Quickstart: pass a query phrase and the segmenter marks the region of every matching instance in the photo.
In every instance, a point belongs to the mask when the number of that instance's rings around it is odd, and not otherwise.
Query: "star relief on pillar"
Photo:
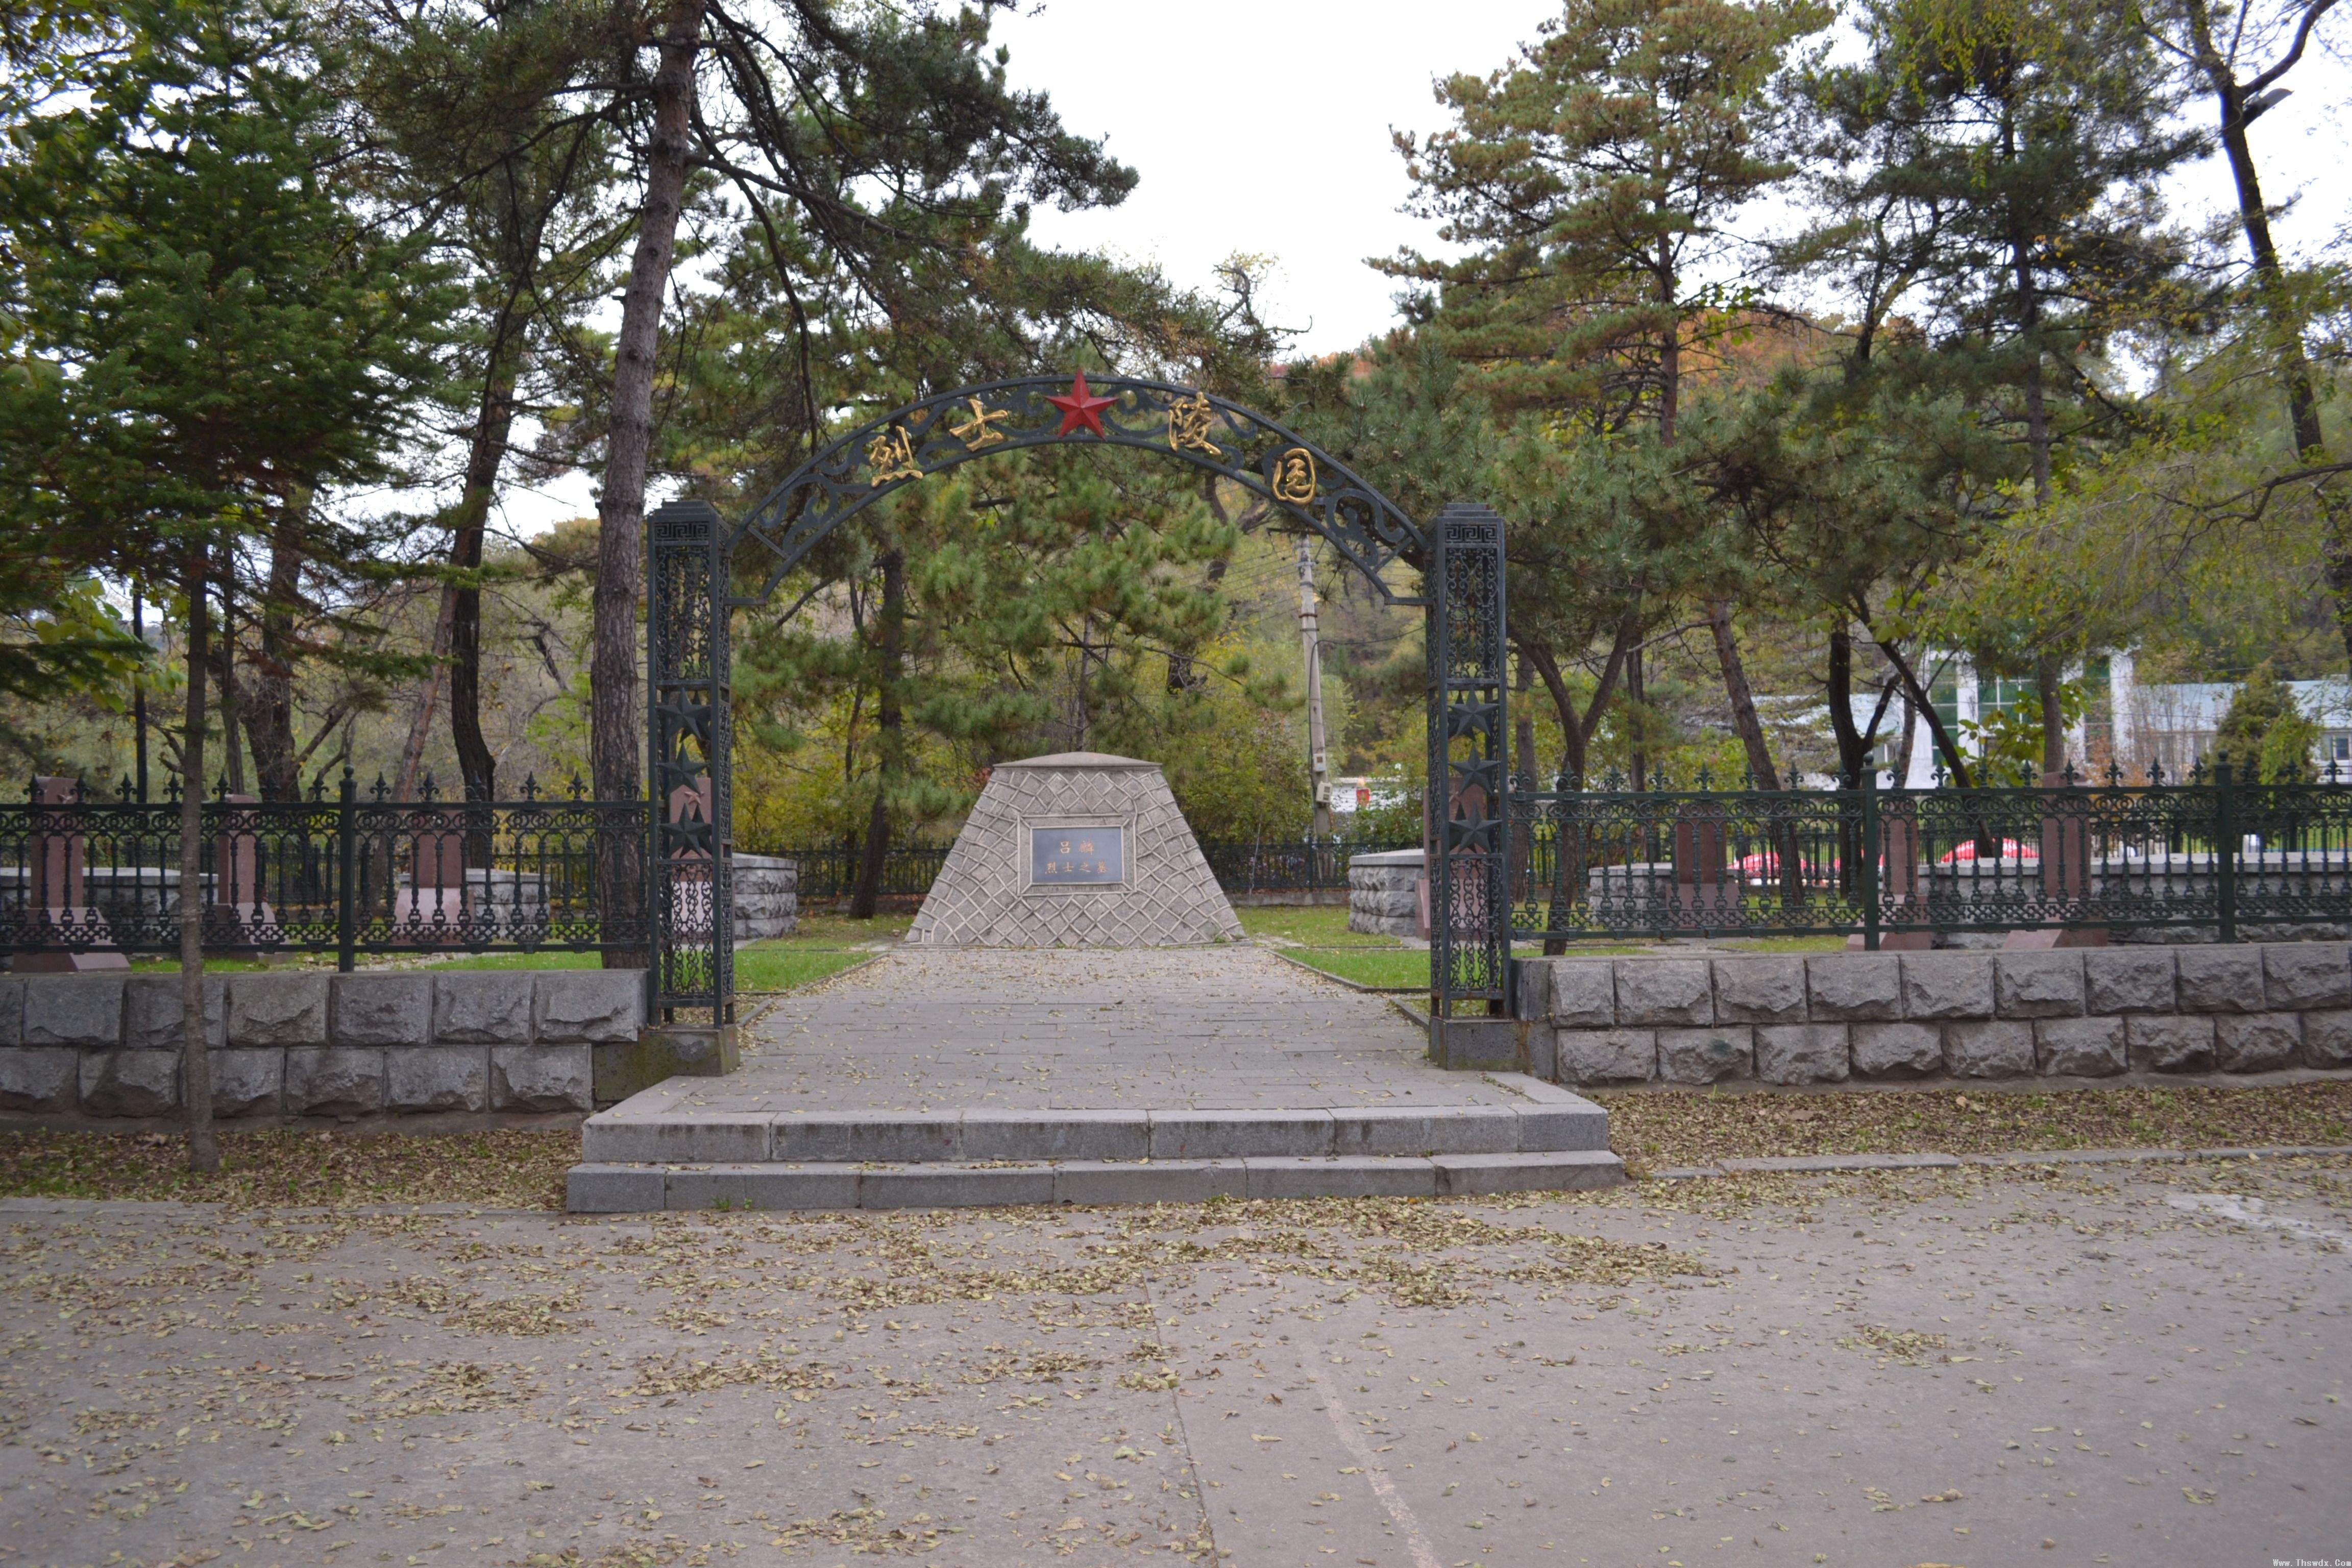
[[[1116,405],[1117,397],[1091,395],[1084,370],[1075,371],[1070,391],[1065,395],[1046,395],[1045,402],[1064,411],[1057,435],[1066,437],[1084,427],[1098,437],[1107,435],[1098,410]]]

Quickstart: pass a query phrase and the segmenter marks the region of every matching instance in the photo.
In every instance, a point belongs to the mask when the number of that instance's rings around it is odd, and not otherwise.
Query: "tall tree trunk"
[[[1931,739],[1954,784],[1963,790],[1973,787],[1973,782],[1956,740],[1934,706],[1929,693],[1924,689],[1911,665],[1893,640],[1873,635],[1873,641],[1896,672],[1918,714],[1929,726]]]
[[[1778,791],[1783,788],[1767,743],[1735,635],[1732,607],[1727,598],[1708,600],[1706,608],[1730,707],[1733,727],[1743,744],[1748,763],[1758,790]]]
[[[1647,786],[1646,754],[1643,744],[1646,728],[1646,690],[1643,650],[1638,645],[1627,652],[1624,668],[1624,687],[1630,787],[1638,794]]]
[[[2196,63],[2217,103],[2221,142],[2231,169],[2241,223],[2284,387],[2295,447],[2305,464],[2318,465],[2329,461],[2311,368],[2304,346],[2303,325],[2289,296],[2248,137],[2248,85],[2238,80],[2234,65],[2216,47],[2207,0],[2186,0],[2183,6]],[[2325,575],[2336,604],[2339,637],[2352,662],[2352,522],[2336,491],[2322,487],[2317,495],[2323,519]],[[2273,81],[2298,59],[2309,26],[2334,5],[2332,0],[2309,6],[2294,51],[2259,79]]]
[[[299,764],[294,725],[296,627],[299,614],[300,577],[306,561],[301,535],[310,503],[310,490],[301,490],[274,533],[268,579],[259,607],[257,656],[251,664],[252,701],[247,707],[247,732],[253,752],[258,791],[263,800],[289,801],[300,799]]]
[[[1832,630],[1829,637],[1826,694],[1829,718],[1839,753],[1840,785],[1847,789],[1860,788],[1862,771],[1867,763],[1868,745],[1854,725],[1852,709],[1852,640],[1850,628],[1842,624]]]
[[[1640,626],[1638,612],[1633,612],[1621,622],[1590,703],[1580,712],[1554,651],[1545,643],[1515,636],[1512,641],[1543,682],[1555,708],[1562,729],[1562,748],[1559,771],[1572,788],[1589,788],[1589,744],[1616,692],[1632,649],[1639,644]]]
[[[232,589],[233,565],[220,583],[223,616],[217,649],[215,676],[219,682],[221,718],[224,734],[224,777],[229,793],[244,795],[247,786],[243,753],[239,734],[242,706],[236,660],[236,633]]]
[[[208,548],[193,552],[184,572],[184,588],[190,615],[185,703],[181,745],[183,792],[180,804],[179,854],[180,970],[183,1019],[183,1089],[190,1167],[202,1173],[219,1170],[221,1157],[212,1115],[212,1086],[208,1055],[202,936],[205,902],[201,884],[201,855],[207,665],[210,655]]]
[[[904,555],[894,547],[881,554],[882,589],[878,630],[880,663],[877,701],[877,763],[875,795],[867,826],[858,877],[848,912],[851,919],[868,920],[876,915],[889,842],[887,797],[899,774],[903,751],[903,720],[900,701],[903,668],[904,601]]]
[[[2065,726],[2059,696],[2064,679],[2064,668],[2058,658],[2045,654],[2036,659],[2035,677],[2042,740],[2042,773],[2058,773],[2067,766]]]
[[[661,21],[658,64],[651,83],[652,124],[637,236],[615,348],[604,484],[599,500],[598,569],[592,599],[591,730],[593,786],[598,799],[613,801],[638,798],[644,792],[639,749],[637,626],[643,583],[642,539],[659,330],[689,163],[696,58],[704,10],[703,0],[676,0]],[[642,921],[644,872],[639,842],[634,835],[614,835],[603,847],[603,899],[612,916],[625,926]],[[644,967],[645,952],[615,948],[604,952],[606,968]]]
[[[393,799],[404,802],[415,799],[425,749],[430,735],[433,718],[446,673],[446,658],[451,639],[455,603],[454,585],[445,585],[439,600],[432,647],[432,666],[416,695],[393,784]]]
[[[487,522],[511,431],[519,358],[502,323],[499,341],[494,342],[482,400],[471,440],[462,495],[453,526],[450,564],[466,575],[451,584],[449,670],[451,733],[467,799],[496,799],[495,757],[481,730],[480,592],[478,574],[482,564]]]

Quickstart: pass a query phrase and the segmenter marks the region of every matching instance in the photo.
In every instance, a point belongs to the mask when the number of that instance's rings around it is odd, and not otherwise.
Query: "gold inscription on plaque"
[[[876,487],[899,479],[921,478],[921,470],[915,461],[909,438],[903,428],[894,425],[877,434],[868,443],[866,452],[866,461],[874,472],[869,485]]]
[[[1272,491],[1277,500],[1295,505],[1311,504],[1317,497],[1318,479],[1312,455],[1304,447],[1294,447],[1285,452],[1276,459],[1272,477]]]
[[[993,428],[994,424],[1010,418],[1010,410],[985,411],[977,395],[966,398],[972,417],[965,424],[950,424],[950,432],[963,442],[969,451],[975,451],[1006,439],[1003,433]]]
[[[1204,395],[1196,392],[1171,405],[1168,416],[1168,440],[1171,450],[1198,452],[1215,457],[1222,457],[1222,451],[1211,435],[1214,411]]]

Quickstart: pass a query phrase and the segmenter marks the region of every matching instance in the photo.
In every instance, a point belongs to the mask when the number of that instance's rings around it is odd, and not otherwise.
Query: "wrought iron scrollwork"
[[[1509,973],[1509,843],[1506,743],[1507,736],[1503,519],[1486,507],[1456,504],[1444,508],[1433,524],[1437,564],[1430,586],[1430,736],[1428,796],[1433,828],[1429,852],[1430,923],[1433,1005],[1439,1016],[1461,1016],[1473,1004],[1507,1013],[1513,995]]]
[[[960,388],[900,408],[838,438],[782,482],[732,534],[728,549],[752,542],[772,555],[761,600],[839,524],[896,489],[980,456],[1055,444],[1097,444],[1160,451],[1227,478],[1259,495],[1330,542],[1347,561],[1368,574],[1390,604],[1421,605],[1384,581],[1382,574],[1396,561],[1423,566],[1424,535],[1402,511],[1328,454],[1251,410],[1192,388],[1155,381],[1109,375],[1088,384],[1061,377],[1033,377]],[[1081,415],[1064,405],[1075,390],[1089,406]]]

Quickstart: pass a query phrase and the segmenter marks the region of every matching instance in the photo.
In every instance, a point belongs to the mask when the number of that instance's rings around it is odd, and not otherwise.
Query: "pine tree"
[[[198,879],[212,596],[240,547],[289,523],[308,490],[377,475],[418,385],[431,375],[430,327],[446,306],[411,250],[383,242],[321,182],[341,150],[332,132],[336,104],[318,85],[300,18],[270,0],[237,0],[200,7],[133,0],[110,14],[124,48],[77,51],[67,37],[7,83],[16,100],[0,163],[0,247],[13,257],[0,314],[16,326],[9,371],[19,390],[0,410],[0,527],[64,553],[101,546],[107,567],[147,584],[174,584],[188,625],[186,707],[180,736],[182,975],[191,1159],[215,1168],[206,1055]]]

